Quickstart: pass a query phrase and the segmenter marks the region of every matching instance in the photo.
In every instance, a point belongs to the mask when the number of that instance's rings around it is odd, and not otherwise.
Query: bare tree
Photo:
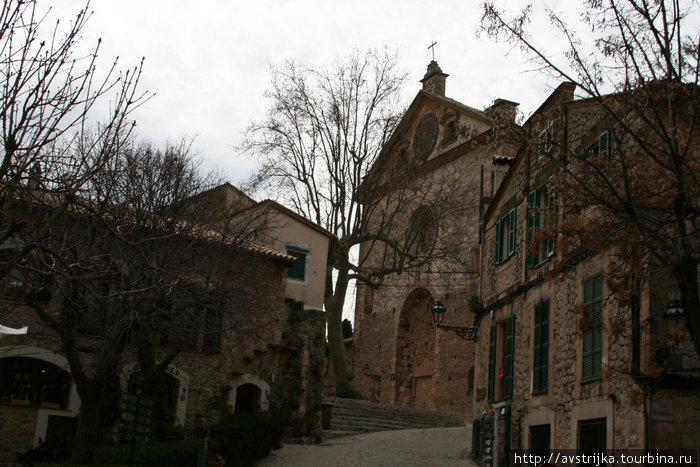
[[[35,0],[12,0],[4,2],[0,10],[0,114],[3,122],[0,131],[0,203],[0,244],[22,229],[24,219],[11,215],[10,205],[18,198],[29,194],[22,188],[28,185],[46,188],[63,195],[54,212],[56,216],[70,205],[73,198],[96,171],[100,170],[133,128],[133,122],[129,120],[129,113],[148,97],[137,91],[142,66],[125,72],[118,72],[116,59],[99,79],[96,66],[100,43],[87,56],[76,56],[75,45],[89,17],[88,4],[65,26],[58,21],[52,29],[46,20],[48,13],[40,10]],[[98,125],[92,125],[90,131],[99,133],[100,138],[89,138],[100,145],[103,152],[97,158],[93,150],[89,159],[76,158],[69,148],[83,139],[93,110],[108,98],[110,105],[107,118]],[[14,262],[21,261],[34,247],[34,241],[28,241],[13,260],[0,270],[3,276]],[[33,235],[38,239],[45,235],[54,217],[48,216],[44,225],[37,228]]]
[[[57,344],[66,357],[81,400],[81,406],[71,460],[77,463],[90,461],[100,430],[100,410],[119,375],[123,362],[133,358],[138,364],[141,390],[145,397],[154,398],[170,364],[183,352],[218,352],[225,326],[234,326],[231,309],[243,306],[255,297],[230,278],[246,275],[246,283],[259,283],[241,245],[242,239],[229,229],[225,234],[217,223],[209,223],[209,206],[190,202],[194,196],[218,184],[217,177],[200,173],[188,144],[168,145],[163,149],[147,144],[125,145],[99,171],[95,172],[67,209],[54,219],[48,232],[35,246],[27,261],[16,264],[11,271],[27,278],[28,287],[19,296],[21,305],[32,311],[45,327],[43,339]],[[24,221],[30,230],[34,219],[43,226],[46,212],[52,212],[62,196],[49,190],[35,190],[32,204],[14,203],[14,208],[24,213]],[[99,143],[73,148],[76,152],[86,148],[100,154]],[[23,245],[22,238],[16,233],[14,245]],[[35,326],[34,335],[39,335],[41,327]],[[249,234],[249,228],[238,233]]]
[[[512,17],[489,2],[484,4],[482,29],[492,37],[504,37],[530,54],[535,63],[558,78],[574,83],[587,99],[598,105],[580,126],[589,130],[568,136],[566,151],[539,151],[549,155],[548,162],[556,164],[562,173],[557,184],[567,219],[557,228],[569,238],[597,252],[612,251],[624,272],[616,276],[634,279],[617,290],[637,291],[633,283],[643,278],[649,264],[660,264],[674,279],[680,292],[695,350],[700,354],[700,301],[698,297],[698,264],[700,260],[698,225],[700,182],[697,127],[699,122],[700,35],[697,29],[698,5],[678,1],[609,0],[586,2],[581,17],[596,35],[594,43],[581,40],[556,11],[546,10],[551,24],[567,41],[568,49],[561,57],[547,55],[535,36],[529,34],[527,28],[532,11],[530,7]],[[589,145],[600,134],[605,140]],[[536,134],[531,144],[541,144]]]
[[[272,70],[271,88],[266,95],[271,103],[264,121],[252,123],[241,148],[261,162],[252,180],[253,189],[266,189],[297,211],[338,237],[329,254],[324,305],[328,318],[328,337],[338,396],[354,392],[353,377],[346,357],[342,331],[342,315],[350,283],[354,280],[376,287],[381,285],[385,276],[421,267],[432,259],[459,250],[448,244],[446,235],[442,242],[436,242],[435,220],[464,208],[464,198],[458,204],[454,184],[448,185],[443,178],[434,176],[433,183],[414,183],[411,175],[416,168],[415,161],[380,161],[380,155],[404,113],[399,101],[399,89],[407,76],[398,71],[398,59],[395,53],[384,49],[354,52],[338,59],[327,68],[314,68],[290,62]],[[453,238],[461,242],[462,237],[454,233]],[[362,244],[361,254],[355,254]]]

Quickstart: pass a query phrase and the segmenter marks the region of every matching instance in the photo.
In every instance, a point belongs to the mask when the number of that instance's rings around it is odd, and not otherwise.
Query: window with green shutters
[[[534,337],[533,356],[534,354],[533,365],[533,393],[537,394],[547,392],[548,388],[548,369],[549,347],[549,300],[545,300],[535,305]]]
[[[601,273],[590,278],[583,282],[583,288],[585,311],[582,357],[582,381],[594,379],[601,377],[602,364],[602,307],[603,277]]]
[[[497,222],[496,227],[495,252],[495,264],[498,264],[514,254],[515,250],[516,236],[516,229],[517,225],[516,218],[516,210],[512,209],[503,217]]]
[[[503,399],[511,399],[513,392],[513,380],[514,358],[515,336],[515,315],[510,315],[506,322],[505,351],[504,365],[505,369],[504,373],[503,392]]]

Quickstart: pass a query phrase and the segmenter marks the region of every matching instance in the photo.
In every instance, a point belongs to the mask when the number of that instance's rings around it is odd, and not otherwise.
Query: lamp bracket
[[[461,338],[467,341],[472,341],[476,342],[478,338],[478,328],[474,327],[445,326],[437,323],[437,327],[442,329],[446,331],[451,331],[458,335]]]

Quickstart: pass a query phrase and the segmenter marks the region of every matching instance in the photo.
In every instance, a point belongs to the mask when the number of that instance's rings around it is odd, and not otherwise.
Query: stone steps
[[[363,432],[420,428],[428,428],[466,426],[461,415],[454,413],[445,413],[358,400],[333,397],[325,397],[323,403],[332,406],[330,430],[326,430],[327,437],[337,437],[339,433],[349,434]]]

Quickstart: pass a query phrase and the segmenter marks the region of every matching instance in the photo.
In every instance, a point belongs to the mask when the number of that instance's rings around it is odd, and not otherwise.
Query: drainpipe
[[[479,245],[483,245],[484,223],[483,217],[484,201],[484,167],[482,163],[480,170],[480,187],[479,210]],[[482,302],[483,282],[483,269],[484,263],[483,259],[484,255],[482,246],[480,250],[479,279],[479,283],[478,292],[479,302]],[[476,316],[475,319],[480,317]]]

